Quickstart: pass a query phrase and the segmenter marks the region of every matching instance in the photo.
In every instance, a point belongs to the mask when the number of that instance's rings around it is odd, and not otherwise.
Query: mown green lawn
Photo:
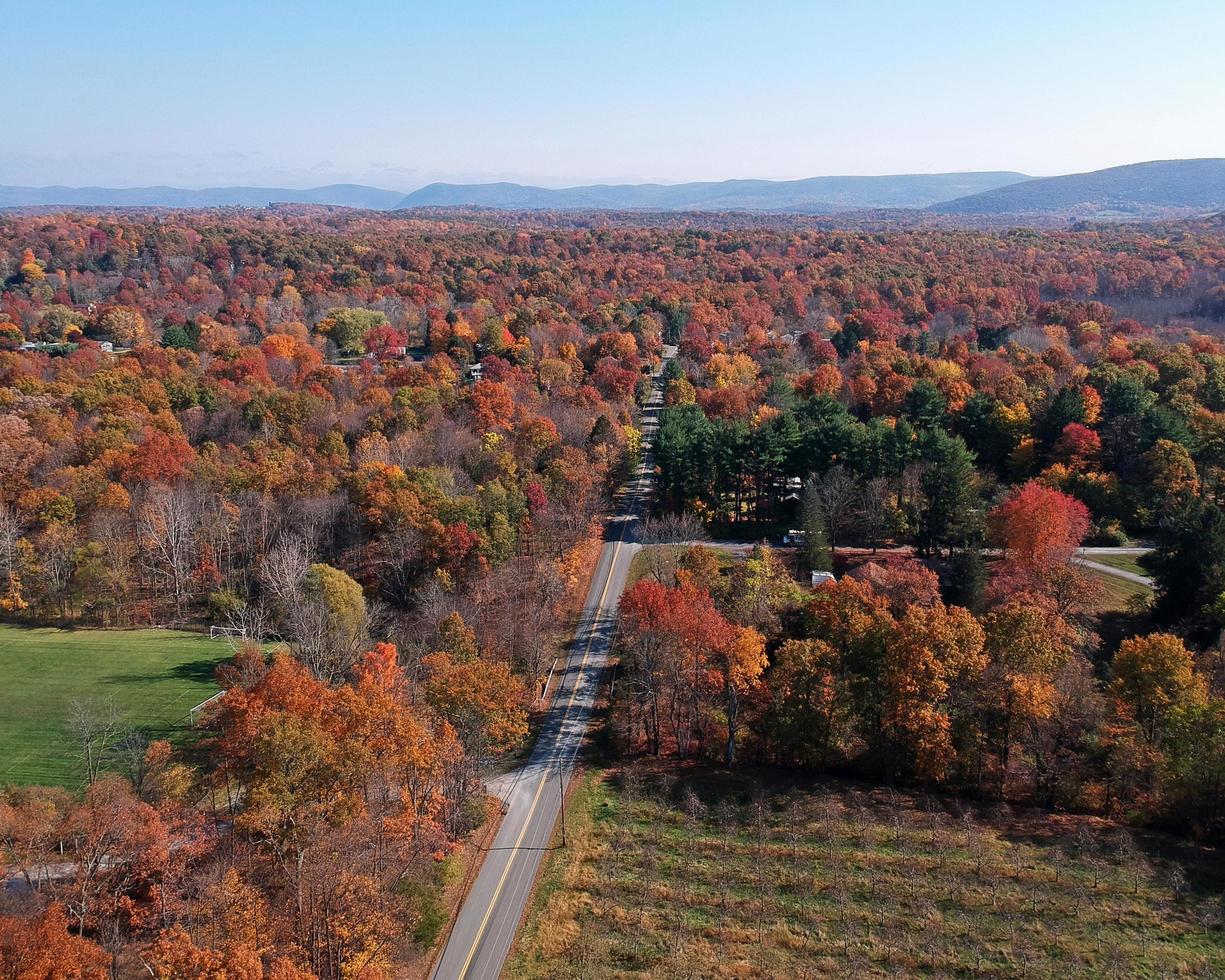
[[[0,783],[76,786],[83,780],[70,722],[70,707],[74,700],[92,699],[101,704],[112,698],[124,725],[154,738],[167,737],[181,744],[188,732],[187,717],[189,709],[217,692],[213,673],[217,663],[233,656],[229,643],[199,634],[164,630],[121,631],[30,628],[0,625]]]

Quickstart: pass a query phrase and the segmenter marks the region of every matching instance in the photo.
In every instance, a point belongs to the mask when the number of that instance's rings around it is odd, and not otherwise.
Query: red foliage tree
[[[1012,491],[988,516],[988,526],[993,539],[1006,550],[1006,561],[1014,563],[1025,573],[1036,578],[1057,566],[1067,565],[1089,529],[1090,519],[1088,508],[1075,498],[1033,480]]]

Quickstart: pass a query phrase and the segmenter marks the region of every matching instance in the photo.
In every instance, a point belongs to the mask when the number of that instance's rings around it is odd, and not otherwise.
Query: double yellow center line
[[[558,760],[563,747],[562,736],[577,693],[579,680],[585,670],[596,635],[596,628],[612,581],[620,546],[625,543],[625,530],[629,520],[633,515],[632,511],[624,515],[617,540],[613,542],[603,587],[589,623],[589,635],[578,671],[558,729],[558,743],[545,766],[521,829],[516,839],[458,976],[460,980],[466,978],[510,872],[519,849],[526,835],[548,779],[548,771]],[[632,485],[637,489],[646,471],[645,462],[636,474]]]
[[[578,682],[584,671],[595,639],[599,613],[603,608],[612,579],[619,548],[624,543],[625,523],[623,523],[618,539],[613,545],[602,591],[589,624],[589,635],[578,672],[572,685],[572,690],[559,726],[557,746],[545,766],[522,827],[512,849],[469,951],[459,974],[460,980],[466,977],[514,862],[518,850],[530,826],[544,788],[548,781],[548,771],[558,758],[558,754],[563,747],[562,734],[578,690]]]

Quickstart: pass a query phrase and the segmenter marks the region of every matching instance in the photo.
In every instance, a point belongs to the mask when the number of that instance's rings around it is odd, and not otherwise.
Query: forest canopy
[[[733,765],[767,763],[1128,819],[1211,838],[1225,831],[1225,678],[1219,644],[1225,621],[1225,230],[1219,221],[1046,230],[836,229],[802,218],[447,213],[410,217],[288,206],[263,210],[0,215],[0,619],[77,627],[173,625],[226,631],[239,649],[217,678],[225,693],[202,718],[198,751],[182,758],[164,740],[105,740],[108,764],[83,774],[81,795],[28,786],[0,793],[0,840],[31,901],[1,924],[0,963],[33,963],[49,943],[84,976],[121,956],[157,975],[391,976],[415,933],[429,938],[434,871],[485,818],[483,781],[493,761],[523,745],[535,701],[586,587],[612,493],[642,456],[641,405],[659,368],[664,402],[654,447],[656,565],[624,594],[618,643],[624,677],[613,712],[621,749]],[[1151,541],[1140,567],[1155,585],[1152,605],[1102,621],[1076,549]],[[760,546],[735,564],[691,542],[707,535],[755,542],[798,538],[790,558]],[[836,554],[851,548],[884,554],[851,575]],[[63,842],[72,870],[52,876],[48,856]],[[838,580],[813,587],[808,573],[833,568]]]

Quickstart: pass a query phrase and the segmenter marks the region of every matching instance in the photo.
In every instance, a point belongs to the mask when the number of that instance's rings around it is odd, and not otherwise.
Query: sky
[[[411,2],[407,0],[244,0],[121,0],[29,3],[0,0],[7,96],[0,126],[0,184],[125,186],[249,184],[302,187],[350,180],[405,192],[434,180],[473,182],[503,179],[559,186],[578,183],[705,180],[1014,169],[1040,176],[1148,160],[1225,155],[1224,0],[1029,0],[847,0],[704,2]]]

